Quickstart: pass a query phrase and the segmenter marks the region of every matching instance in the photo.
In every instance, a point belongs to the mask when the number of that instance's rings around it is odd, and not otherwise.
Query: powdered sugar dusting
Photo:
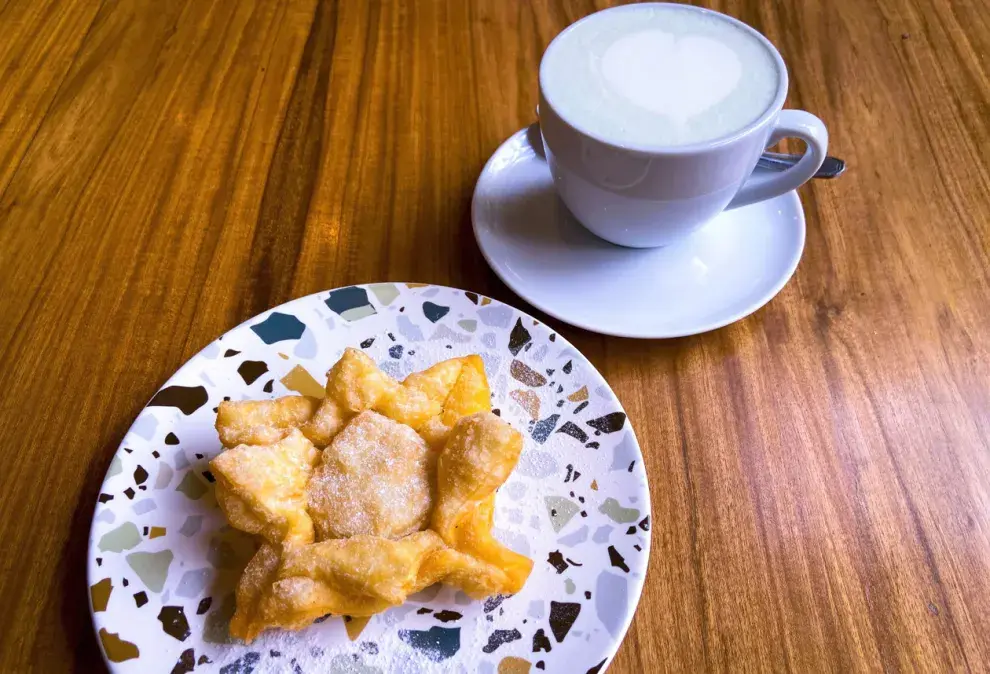
[[[314,473],[307,490],[310,513],[314,520],[319,540],[348,537],[364,534],[395,538],[423,529],[432,506],[433,478],[435,455],[423,439],[410,428],[372,411],[365,411],[351,420],[324,451],[321,463]]]

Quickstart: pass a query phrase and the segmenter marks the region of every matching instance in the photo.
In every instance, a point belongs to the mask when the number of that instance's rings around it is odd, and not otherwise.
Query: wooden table
[[[88,527],[99,485],[122,435],[146,400],[178,366],[217,335],[257,312],[297,296],[350,283],[383,280],[434,282],[479,291],[526,309],[486,268],[469,228],[469,202],[476,176],[500,141],[533,119],[540,52],[559,29],[604,3],[540,0],[412,1],[0,0],[0,542],[0,672],[95,671],[101,666],[86,606],[85,563]],[[794,279],[767,307],[734,326],[694,338],[657,342],[605,338],[547,320],[586,354],[615,388],[637,429],[651,478],[655,525],[650,572],[636,619],[610,671],[981,671],[990,663],[990,19],[984,0],[726,0],[709,3],[756,26],[780,47],[793,77],[789,105],[814,111],[830,125],[832,150],[852,166],[841,181],[812,183],[800,192],[808,216],[808,247]]]

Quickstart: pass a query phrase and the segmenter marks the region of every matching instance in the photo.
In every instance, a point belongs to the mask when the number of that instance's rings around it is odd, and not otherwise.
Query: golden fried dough
[[[322,449],[327,446],[335,435],[339,432],[351,415],[331,398],[327,397],[320,404],[310,419],[299,427],[302,433],[317,447]]]
[[[494,414],[483,412],[460,419],[453,429],[445,447],[438,460],[437,473],[437,498],[430,528],[438,533],[448,545],[459,551],[496,566],[508,575],[510,582],[503,592],[518,592],[532,570],[532,561],[500,544],[491,534],[495,491],[509,476],[517,463],[522,447],[522,435]]]
[[[530,558],[515,552],[498,542],[491,533],[493,521],[495,496],[494,493],[479,504],[472,514],[455,527],[448,545],[464,553],[471,558],[484,562],[505,574],[505,580],[496,591],[503,594],[513,594],[521,590],[532,570],[533,562]],[[475,598],[479,598],[465,587],[465,592]]]
[[[311,420],[302,427],[303,432],[319,447],[325,447],[352,415],[368,410],[374,410],[415,430],[444,411],[444,404],[461,371],[461,359],[445,361],[425,371],[411,375],[401,384],[379,370],[370,357],[356,349],[348,348],[335,366],[328,372],[327,395]]]
[[[421,390],[436,401],[442,401],[442,410],[415,429],[431,447],[439,451],[446,443],[454,423],[464,415],[490,410],[490,391],[484,371],[483,361],[475,355],[444,361],[424,371],[410,375],[403,381],[403,386]]]
[[[231,634],[249,641],[259,632],[270,627],[297,629],[326,614],[368,616],[402,603],[409,594],[425,587],[418,579],[419,568],[430,553],[445,546],[435,532],[425,531],[412,534],[399,541],[367,536],[331,540],[300,547],[286,547],[276,570],[272,570],[269,555],[257,565],[252,561],[241,580],[237,593],[237,609],[231,624]],[[259,595],[256,591],[259,579],[269,586]]]
[[[319,404],[317,399],[304,396],[288,396],[273,400],[222,401],[218,406],[216,426],[222,445],[229,448],[242,444],[255,445],[263,445],[275,443],[285,437],[291,429],[307,422],[314,414]]]
[[[392,605],[401,604],[409,593],[421,589],[417,580],[420,565],[428,553],[444,547],[442,540],[434,531],[424,531],[411,534],[399,540],[391,541],[377,537],[360,535],[344,539],[330,540],[286,551],[278,576],[279,580],[296,576],[305,576],[317,581],[331,584],[343,593],[381,600]],[[344,607],[327,612],[355,615]]]
[[[306,511],[306,487],[320,454],[308,439],[297,429],[293,429],[283,440],[270,445],[241,445],[224,451],[211,461],[210,466],[216,480],[217,499],[231,526],[253,534],[257,534],[274,543],[280,543],[284,540],[300,543],[308,543],[313,541],[313,525]]]
[[[483,599],[496,594],[509,593],[507,589],[513,582],[504,571],[494,565],[448,547],[434,551],[424,562],[419,573],[419,580],[423,589],[439,581],[460,589],[473,599]]]
[[[500,544],[491,534],[496,491],[517,464],[523,437],[491,412],[491,396],[482,359],[476,355],[444,361],[398,382],[379,370],[365,353],[349,348],[329,372],[324,401],[296,396],[273,400],[221,404],[216,427],[227,449],[210,463],[217,480],[217,498],[231,525],[266,539],[243,573],[236,592],[237,608],[230,626],[231,635],[249,642],[267,628],[299,629],[329,613],[365,617],[402,603],[410,594],[438,582],[451,584],[476,599],[520,590],[532,569],[532,561]]]
[[[300,546],[286,546],[279,562],[276,547],[263,546],[248,566],[237,589],[237,608],[231,623],[231,635],[249,641],[266,628],[298,629],[327,614],[369,616],[404,602],[409,595],[437,582],[445,582],[462,589],[470,596],[480,599],[502,592],[509,582],[504,572],[495,566],[448,548],[434,531],[421,531],[396,541],[363,535]]]
[[[443,408],[443,404],[432,399],[422,391],[402,385],[398,385],[387,391],[377,403],[375,409],[382,414],[413,429],[417,430],[432,418],[440,414]]]
[[[365,535],[397,538],[422,529],[427,523],[432,503],[435,456],[424,440],[409,427],[372,411],[365,411],[353,418],[323,452],[321,463],[315,471],[307,488],[308,506],[320,540]]]
[[[288,396],[272,400],[250,401],[222,401],[219,406],[216,427],[222,443],[227,448],[241,444],[262,445],[278,442],[295,426],[318,448],[324,448],[354,414],[371,409],[417,430],[427,425],[426,438],[430,446],[442,446],[453,423],[462,416],[490,408],[490,393],[481,360],[477,355],[443,361],[421,372],[411,374],[400,384],[378,369],[370,357],[357,349],[347,348],[338,363],[328,372],[327,396],[322,400],[305,396]]]
[[[380,371],[372,359],[360,350],[347,348],[341,358],[328,373],[328,379],[326,387],[328,398],[334,400],[346,413],[355,414],[373,408],[387,391],[398,385],[391,377]]]
[[[408,375],[403,382],[403,386],[421,392],[434,402],[443,405],[446,401],[452,388],[459,378],[465,358],[455,358],[439,362],[425,370]]]
[[[487,380],[482,359],[477,355],[470,355],[461,359],[463,364],[458,377],[445,400],[442,418],[443,423],[448,426],[452,426],[462,417],[491,409],[491,394]]]
[[[239,580],[235,595],[236,609],[229,625],[229,633],[234,637],[250,642],[265,628],[255,620],[262,600],[268,593],[281,563],[281,551],[280,547],[265,543],[257,551],[244,570]]]
[[[442,422],[441,415],[437,415],[429,420],[417,430],[419,434],[427,443],[432,448],[437,452],[441,452],[446,443],[452,428]]]
[[[507,478],[517,463],[522,447],[522,435],[491,412],[481,412],[462,418],[456,423],[438,460],[437,472],[438,500],[433,517],[433,528],[443,536],[445,531],[456,526],[462,517],[468,514],[495,491]]]

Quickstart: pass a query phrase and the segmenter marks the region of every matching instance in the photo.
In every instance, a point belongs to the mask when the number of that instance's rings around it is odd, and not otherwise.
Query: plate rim
[[[186,359],[155,391],[138,412],[118,443],[100,483],[100,492],[109,478],[108,474],[113,461],[124,448],[124,440],[131,431],[138,418],[159,391],[167,387],[203,354],[229,334],[251,324],[266,313],[280,310],[292,304],[317,300],[321,296],[343,288],[359,287],[369,291],[371,286],[381,284],[401,284],[410,289],[413,284],[416,290],[435,288],[461,294],[469,292],[488,299],[494,304],[505,306],[534,321],[538,320],[527,312],[483,293],[438,284],[407,281],[375,281],[358,283],[325,289],[297,297],[259,312],[223,332]],[[611,664],[623,643],[639,607],[649,570],[649,562],[652,549],[653,526],[645,540],[642,576],[630,578],[629,608],[613,641],[613,647],[606,657],[600,672],[605,672]],[[587,356],[549,324],[539,321],[555,334],[563,347],[568,347],[584,359],[594,373],[606,386],[618,410],[625,414],[628,422],[628,433],[638,454],[644,477],[643,484],[643,495],[646,511],[652,525],[653,515],[649,477],[642,449],[629,416],[610,383]],[[97,498],[93,503],[87,542],[86,577],[87,590],[86,595],[93,635],[105,666],[110,673],[120,671],[116,663],[110,661],[103,647],[93,606],[93,598],[89,588],[93,586],[96,571],[94,547],[97,511],[101,504]]]
[[[775,198],[787,200],[796,213],[798,236],[798,243],[779,279],[755,301],[727,317],[707,322],[690,329],[665,331],[661,330],[626,331],[613,329],[608,326],[598,326],[578,318],[569,318],[545,303],[533,299],[523,286],[508,274],[496,263],[484,244],[481,231],[480,216],[483,181],[494,174],[493,163],[503,150],[522,136],[529,145],[528,136],[532,124],[515,132],[499,145],[486,162],[476,182],[472,196],[471,209],[472,228],[476,242],[487,264],[498,277],[503,282],[520,298],[545,314],[565,323],[584,330],[609,336],[636,339],[669,339],[692,336],[716,330],[741,320],[761,309],[775,297],[791,279],[802,257],[806,241],[806,217],[797,191],[793,190]]]

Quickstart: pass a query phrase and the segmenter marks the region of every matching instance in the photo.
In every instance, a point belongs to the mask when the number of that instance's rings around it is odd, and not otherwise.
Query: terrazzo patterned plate
[[[391,283],[349,287],[307,296],[273,309],[231,330],[191,359],[155,395],[130,428],[108,470],[95,510],[90,537],[88,568],[91,606],[98,640],[113,672],[265,672],[375,674],[434,672],[501,674],[545,671],[571,674],[603,671],[627,629],[643,586],[650,545],[649,493],[641,455],[634,433],[608,385],[586,359],[547,326],[508,306],[470,292],[434,286]],[[233,588],[255,545],[249,537],[228,527],[216,501],[208,462],[221,449],[214,427],[216,405],[224,399],[277,397],[293,393],[322,396],[323,375],[349,345],[363,349],[396,379],[450,357],[479,352],[484,360],[498,413],[527,436],[519,466],[497,495],[495,536],[535,561],[533,573],[520,594],[477,602],[446,586],[434,586],[413,596],[407,604],[366,620],[329,617],[300,632],[268,631],[249,646],[227,640],[227,623],[233,611]]]

